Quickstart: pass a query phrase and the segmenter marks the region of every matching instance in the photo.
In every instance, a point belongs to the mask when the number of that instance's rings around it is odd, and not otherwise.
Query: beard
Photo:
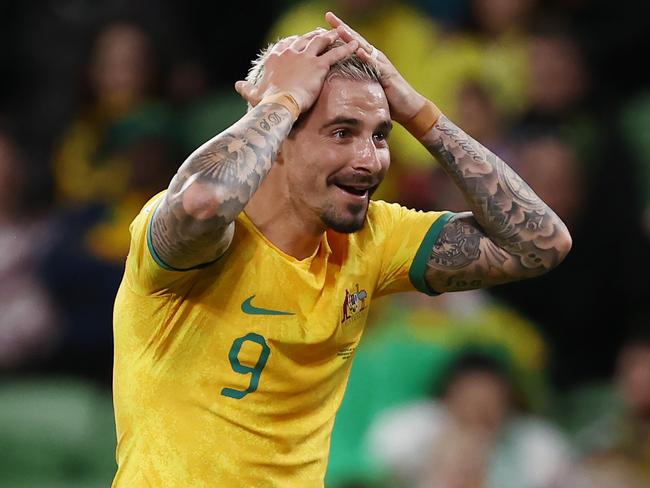
[[[375,178],[376,184],[368,189],[367,197],[363,203],[347,203],[344,210],[337,208],[337,206],[331,203],[323,209],[320,215],[321,220],[327,228],[331,229],[337,232],[347,234],[356,232],[362,229],[365,223],[371,197],[377,189],[383,177]],[[336,182],[328,180],[328,184],[336,184]]]
[[[366,218],[369,206],[369,196],[364,204],[350,204],[346,205],[346,211],[342,212],[332,206],[324,210],[320,217],[323,223],[329,228],[340,233],[353,233],[362,229],[365,223]]]

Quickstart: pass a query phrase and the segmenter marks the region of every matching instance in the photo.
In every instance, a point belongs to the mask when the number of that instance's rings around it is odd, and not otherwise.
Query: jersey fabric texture
[[[300,261],[275,248],[242,212],[236,221],[234,238],[227,252],[213,264],[180,272],[165,264],[157,255],[151,241],[149,224],[165,192],[153,197],[131,224],[132,239],[124,277],[116,298],[114,320],[114,402],[117,430],[117,472],[112,487],[323,487],[334,417],[343,397],[355,350],[361,337],[372,299],[385,294],[416,289],[432,294],[423,279],[429,251],[451,213],[418,212],[380,201],[371,202],[363,230],[348,235],[327,231],[315,255]]]

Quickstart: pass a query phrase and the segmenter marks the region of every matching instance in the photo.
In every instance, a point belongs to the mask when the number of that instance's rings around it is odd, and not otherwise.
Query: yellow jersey
[[[164,192],[151,199],[131,224],[132,238],[124,276],[116,298],[114,318],[114,403],[117,431],[117,471],[112,487],[309,488],[323,486],[333,423],[346,386],[355,349],[361,337],[372,299],[385,294],[416,289],[432,294],[424,280],[426,261],[439,232],[451,213],[418,212],[380,201],[371,202],[363,230],[348,235],[327,230],[318,249],[310,259],[298,260],[276,248],[242,212],[237,219],[233,241],[224,255],[214,263],[191,270],[175,270],[163,263],[151,244],[149,224]]]

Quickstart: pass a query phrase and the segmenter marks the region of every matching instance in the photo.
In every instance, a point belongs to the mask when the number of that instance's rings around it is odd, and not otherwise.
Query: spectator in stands
[[[57,317],[50,297],[40,278],[38,271],[42,254],[47,248],[50,238],[48,228],[43,222],[28,213],[24,200],[24,191],[26,184],[26,163],[17,144],[8,131],[0,128],[0,370],[11,370],[43,359],[51,350],[59,335]]]
[[[515,377],[505,361],[494,353],[466,350],[453,361],[437,390],[438,401],[429,400],[399,407],[380,416],[370,433],[369,442],[370,448],[401,486],[429,488],[470,488],[480,486],[490,488],[549,488],[557,486],[570,472],[572,453],[567,441],[551,424],[523,413],[524,402],[518,390]]]
[[[437,100],[443,111],[453,117],[459,114],[459,91],[469,81],[476,80],[486,87],[499,111],[510,117],[522,112],[527,106],[526,86],[529,81],[527,67],[528,24],[537,3],[537,0],[470,0],[468,20],[462,28],[446,33],[440,37],[435,50],[430,53],[429,61],[430,85],[430,96]]]
[[[54,172],[57,197],[60,203],[77,205],[91,202],[112,203],[122,197],[127,188],[131,169],[126,160],[106,158],[101,152],[108,127],[113,123],[149,101],[153,67],[151,42],[142,29],[132,24],[118,22],[106,25],[98,34],[87,70],[90,100],[82,107],[70,125],[64,132],[54,162]]]
[[[585,453],[583,478],[575,486],[589,488],[616,488],[621,487],[632,488],[650,486],[650,331],[642,330],[628,337],[619,354],[616,381],[621,402],[620,408],[606,412],[592,424],[586,427],[578,436],[582,449]],[[648,318],[644,318],[646,328]]]
[[[650,140],[647,136],[650,130],[650,91],[646,91],[634,97],[626,103],[623,109],[620,122],[622,136],[627,146],[635,164],[634,171],[635,186],[641,196],[641,227],[645,233],[646,245],[650,239]]]
[[[155,58],[152,41],[146,32],[136,24],[118,21],[106,24],[98,33],[87,68],[89,98],[63,134],[54,162],[55,195],[58,207],[52,219],[57,231],[51,251],[46,256],[45,277],[60,312],[65,333],[57,350],[55,367],[67,373],[77,373],[104,381],[110,379],[112,347],[112,307],[128,248],[129,233],[128,228],[136,209],[161,187],[142,180],[141,175],[150,171],[152,176],[167,179],[173,170],[164,168],[167,161],[177,159],[168,154],[168,109],[153,96]]]

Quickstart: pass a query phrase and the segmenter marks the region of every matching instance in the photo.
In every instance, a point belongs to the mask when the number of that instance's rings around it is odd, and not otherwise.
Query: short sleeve
[[[132,222],[130,226],[131,239],[129,252],[126,263],[125,276],[126,284],[135,292],[143,295],[160,294],[180,286],[195,274],[196,270],[176,270],[166,265],[157,255],[151,243],[150,227],[152,219],[158,206],[162,201],[166,192],[164,191],[151,198]]]
[[[453,213],[449,212],[427,212],[411,210],[396,204],[390,204],[383,202],[373,202],[372,213],[373,224],[376,229],[377,238],[381,240],[381,267],[377,287],[375,292],[377,296],[398,292],[418,290],[429,295],[438,294],[429,287],[425,280],[426,264],[432,248],[446,222],[452,217]]]

